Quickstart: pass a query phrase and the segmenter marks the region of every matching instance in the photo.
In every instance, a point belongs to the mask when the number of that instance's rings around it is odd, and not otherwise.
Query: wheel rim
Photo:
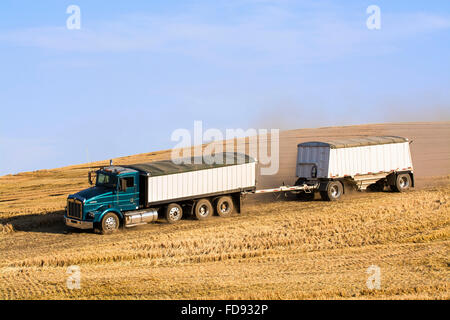
[[[409,183],[407,177],[403,176],[405,177],[401,177],[399,183],[400,187],[403,189],[408,187]]]
[[[340,193],[340,191],[337,185],[333,185],[330,189],[331,193],[330,191],[332,197],[335,198],[339,197]]]
[[[200,206],[199,210],[199,214],[203,217],[205,217],[209,215],[209,209],[207,205],[203,205],[201,206]]]
[[[228,212],[230,207],[228,202],[226,201],[225,201],[221,203],[220,208],[220,212],[222,213],[226,213]]]
[[[116,219],[115,221],[114,217],[108,217],[105,221],[105,228],[108,230],[115,230],[117,226]]]
[[[180,218],[180,209],[177,207],[173,207],[169,212],[169,216],[171,220],[179,220]]]

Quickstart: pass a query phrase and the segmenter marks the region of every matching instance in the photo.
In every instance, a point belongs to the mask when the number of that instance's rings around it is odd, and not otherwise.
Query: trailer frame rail
[[[287,186],[285,185],[274,188],[257,190],[249,192],[243,192],[243,194],[257,194],[270,193],[287,192],[298,193],[302,191],[306,193],[310,193],[318,189],[319,187],[319,183],[312,185],[310,185],[305,184],[297,186]]]

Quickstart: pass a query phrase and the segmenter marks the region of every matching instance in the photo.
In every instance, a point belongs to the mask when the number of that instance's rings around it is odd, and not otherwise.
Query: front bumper
[[[68,226],[77,228],[82,229],[93,229],[93,222],[83,221],[77,220],[70,218],[65,218],[65,224]]]

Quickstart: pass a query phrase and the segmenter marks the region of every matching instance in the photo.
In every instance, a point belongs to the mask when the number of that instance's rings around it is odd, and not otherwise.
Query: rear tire
[[[384,186],[385,188],[384,182],[376,182],[376,183],[369,185],[367,189],[370,191],[376,192],[380,192],[384,191]]]
[[[336,201],[340,199],[343,193],[343,186],[341,182],[337,181],[332,181],[328,183],[326,191],[321,191],[320,194],[322,199],[326,201]]]
[[[221,217],[228,217],[233,213],[234,209],[234,205],[232,200],[231,197],[227,196],[223,196],[218,199],[216,203],[216,213]]]
[[[303,192],[299,192],[301,193],[297,193],[297,199],[301,201],[310,201],[314,200],[315,194],[314,192],[308,192],[310,193]]]
[[[183,211],[181,206],[176,203],[172,203],[168,205],[165,212],[165,218],[167,221],[167,222],[172,224],[180,221],[183,215]]]
[[[194,210],[194,216],[195,216],[197,220],[203,220],[207,219],[212,216],[213,212],[213,209],[211,203],[208,199],[200,199],[196,204]]]
[[[411,187],[412,182],[411,180],[411,176],[407,173],[403,173],[405,174],[399,174],[396,179],[395,184],[396,185],[392,185],[391,188],[394,191],[399,192],[403,192],[407,190]]]
[[[102,218],[101,225],[101,233],[104,234],[109,234],[113,233],[117,231],[120,225],[119,217],[114,213],[110,212],[109,212]]]

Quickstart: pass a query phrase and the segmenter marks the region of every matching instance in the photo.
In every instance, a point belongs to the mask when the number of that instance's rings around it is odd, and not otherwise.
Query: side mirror
[[[93,185],[92,178],[92,173],[90,170],[88,173],[88,181],[90,185]]]

